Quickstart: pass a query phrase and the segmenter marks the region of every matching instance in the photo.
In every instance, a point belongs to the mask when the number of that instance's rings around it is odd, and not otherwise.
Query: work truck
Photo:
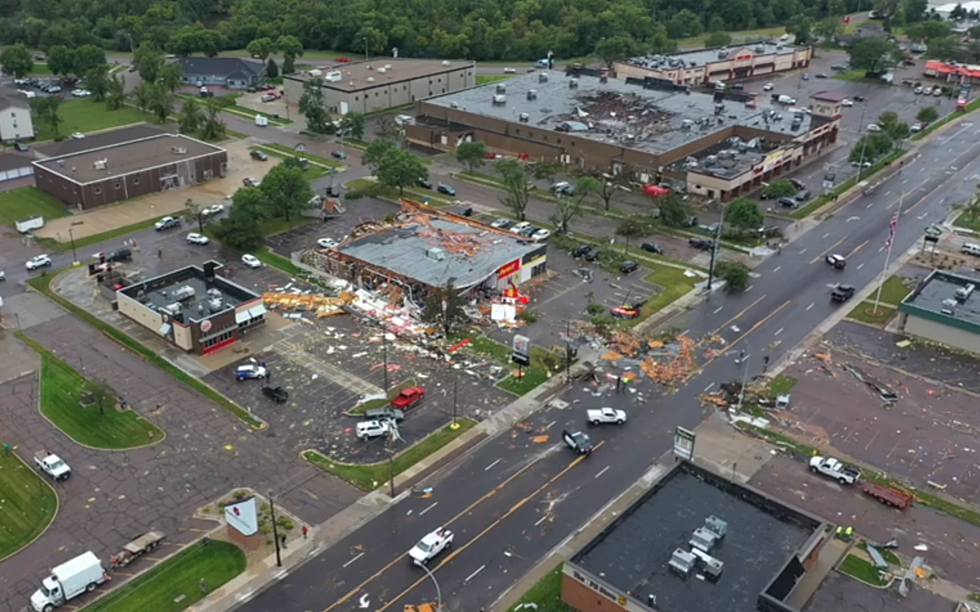
[[[815,456],[810,459],[809,467],[812,473],[819,473],[836,480],[841,484],[853,484],[860,479],[860,471],[855,468],[845,465],[837,459],[830,457]]]
[[[454,541],[454,533],[448,529],[440,526],[439,528],[428,534],[413,547],[409,552],[409,556],[414,564],[419,565],[425,565],[433,558],[443,551],[451,547]]]
[[[625,411],[608,407],[604,407],[600,409],[591,409],[587,410],[587,419],[589,423],[594,425],[607,424],[614,424],[621,425],[626,422],[627,416]]]
[[[59,606],[84,593],[94,591],[98,586],[107,581],[108,577],[98,557],[90,551],[54,568],[50,576],[44,579],[40,587],[31,596],[31,606],[35,612],[50,612]]]
[[[71,474],[71,469],[61,458],[42,449],[34,454],[34,461],[39,470],[46,474],[53,479],[57,481],[67,480]]]

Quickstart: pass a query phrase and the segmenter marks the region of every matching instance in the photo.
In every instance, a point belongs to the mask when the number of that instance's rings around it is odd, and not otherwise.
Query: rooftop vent
[[[107,159],[104,159],[100,160],[96,160],[93,165],[95,169],[99,170],[103,170],[107,168],[107,164],[108,160]]]
[[[179,155],[183,155],[187,153],[187,149],[184,147],[172,147],[172,152]]]
[[[187,284],[176,289],[171,292],[171,298],[176,301],[182,301],[193,298],[196,294],[195,288]]]
[[[533,89],[528,91],[526,96],[528,101],[529,100],[536,100],[537,98],[537,94],[536,90],[533,90]]]
[[[392,65],[390,64],[385,64],[384,67],[385,70],[390,70],[392,69]]]
[[[493,95],[492,103],[495,105],[504,105],[506,102],[506,96],[501,94]]]
[[[694,548],[699,549],[705,552],[710,552],[715,545],[718,538],[713,532],[702,527],[695,530],[689,543]]]
[[[441,64],[442,66],[447,67],[451,65],[451,62],[447,60],[445,60],[441,62]]]
[[[966,301],[971,296],[975,289],[975,284],[968,284],[956,290],[955,294],[955,298],[960,301]]]
[[[506,86],[502,84],[497,84],[495,87],[495,92],[498,94],[506,94]]]
[[[577,89],[579,86],[579,80],[574,78],[569,80],[569,89]]]
[[[59,159],[57,162],[59,167],[65,167],[65,162],[63,159]]]
[[[539,83],[543,83],[548,82],[548,77],[547,73],[541,72],[539,73],[538,74],[538,81]]]
[[[763,45],[759,45],[755,47],[755,52],[760,54],[765,53],[765,48]]]
[[[379,73],[386,73],[386,69],[382,67],[380,68],[378,68],[377,71]]]
[[[453,101],[451,102],[450,103],[450,107],[454,109],[458,109],[459,108],[459,104],[457,102]]]
[[[728,530],[728,523],[716,516],[712,515],[706,518],[704,528],[712,532],[720,539],[724,538]]]
[[[446,253],[444,249],[440,248],[433,247],[426,250],[425,255],[428,258],[435,261],[444,261],[446,258]]]
[[[708,579],[715,582],[720,576],[723,570],[724,564],[719,560],[698,549],[692,549],[692,553],[702,561],[703,572]]]
[[[327,72],[324,79],[328,82],[338,82],[342,80],[343,76],[342,72],[339,71]]]
[[[519,121],[523,123],[528,123],[529,121],[529,117],[528,113],[520,113],[519,117]]]
[[[682,549],[678,548],[672,554],[669,564],[670,568],[682,576],[688,576],[696,565],[697,559],[693,554]]]
[[[368,77],[367,80],[367,82],[371,83],[375,82],[375,78],[373,77]]]

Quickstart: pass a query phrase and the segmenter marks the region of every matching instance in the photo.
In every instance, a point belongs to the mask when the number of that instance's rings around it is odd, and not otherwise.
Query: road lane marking
[[[481,572],[485,569],[486,565],[485,564],[481,566],[467,577],[464,580],[463,585],[468,583]]]
[[[725,322],[710,334],[709,336],[715,335],[723,329],[727,327],[732,323],[741,317],[752,308],[762,301],[766,296],[764,295],[745,308],[733,317]]]
[[[806,253],[808,249],[807,248],[803,248],[799,253],[801,255],[805,254]]]
[[[714,385],[715,383],[713,382],[707,386],[704,390],[703,393],[707,393]]]
[[[868,209],[872,207],[874,203],[875,202],[870,202],[866,207],[866,209]]]
[[[430,573],[434,574],[462,553],[522,507],[528,502],[578,465],[588,457],[588,455],[580,455],[561,471],[529,495],[513,506],[482,531],[476,535],[464,545],[451,551],[438,565],[430,569]],[[408,587],[374,612],[384,612],[391,607],[394,603],[399,601],[420,585],[430,580],[427,574],[421,577]],[[324,611],[333,609],[342,602],[338,601]],[[601,440],[593,449],[597,450],[605,443]]]
[[[754,286],[755,285],[750,285],[750,286],[746,288],[743,292],[744,293],[750,291]]]
[[[869,241],[865,241],[865,242],[859,245],[852,250],[849,254],[845,256],[845,260],[849,258],[855,254],[869,243]]]
[[[808,311],[814,307],[815,303],[812,303],[804,310]]]
[[[819,255],[818,255],[808,263],[812,264],[811,265],[823,259],[825,255],[829,253],[838,246],[849,238],[849,235],[846,235],[837,242],[832,245],[827,249]]]
[[[774,273],[778,272],[781,268],[781,266],[777,266],[777,267],[773,269],[773,273]]]
[[[534,523],[534,526],[538,526],[549,518],[548,514],[543,515],[539,520]]]
[[[775,332],[774,335],[774,336],[778,336],[780,334],[784,331],[784,328],[781,328]]]
[[[709,365],[717,359],[719,355],[729,355],[731,349],[750,334],[774,317],[791,303],[793,300],[787,300],[768,315],[752,326],[749,330],[727,345],[728,351],[717,353],[705,362],[704,366],[697,372],[692,372],[684,381],[684,385],[694,377],[698,375]]]
[[[346,568],[364,556],[365,552],[362,552],[357,555],[344,564],[343,564],[342,568]]]
[[[865,264],[863,263],[862,263],[858,265],[856,269],[859,270],[863,268]]]
[[[595,479],[597,479],[601,477],[604,473],[610,469],[610,466],[606,466],[606,467],[602,469],[599,473],[596,474]]]
[[[499,458],[493,462],[486,467],[485,466],[484,471],[488,471],[497,465],[503,460]]]
[[[723,310],[724,306],[720,306],[712,312],[714,313],[712,314],[717,314]]]
[[[549,453],[540,453],[536,458],[492,489],[444,524],[444,526],[449,526],[470,512],[479,505],[495,495],[518,477],[541,461]],[[374,580],[381,576],[398,563],[403,561],[408,555],[407,551],[397,557],[329,606],[325,608],[322,612],[330,612],[350,600]],[[586,456],[580,456],[569,465],[576,465]],[[600,442],[595,448],[599,448],[604,442]],[[558,474],[564,474],[568,467]]]
[[[437,501],[428,506],[419,513],[419,517],[423,515],[435,507],[440,503]]]
[[[885,250],[885,247],[883,246],[881,246],[878,251],[879,253]]]

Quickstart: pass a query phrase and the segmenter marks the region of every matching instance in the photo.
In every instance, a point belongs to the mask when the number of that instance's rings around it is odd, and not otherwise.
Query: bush
[[[519,318],[524,321],[529,323],[533,323],[539,321],[539,316],[535,313],[529,310],[525,310],[519,314]]]
[[[586,308],[586,312],[590,315],[600,315],[605,312],[605,308],[602,304],[596,303],[590,303]]]
[[[350,191],[343,195],[345,200],[356,200],[365,197],[366,194],[360,191]]]

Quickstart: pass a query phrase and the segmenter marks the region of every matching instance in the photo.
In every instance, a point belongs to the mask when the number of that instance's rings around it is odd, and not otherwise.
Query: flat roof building
[[[314,259],[314,264],[340,278],[357,280],[360,284],[373,288],[381,283],[392,281],[408,289],[411,297],[418,305],[428,289],[450,284],[463,291],[485,290],[492,293],[526,281],[545,272],[547,244],[531,241],[509,231],[496,229],[477,221],[415,202],[402,199],[403,209],[390,224],[370,222],[358,227],[347,240],[334,249],[322,250]]]
[[[672,54],[656,54],[631,58],[614,64],[614,68],[617,78],[659,78],[679,85],[698,86],[720,81],[725,82],[755,77],[808,67],[812,56],[812,47],[788,45],[783,41],[768,41],[727,47],[698,49]]]
[[[914,291],[907,296],[899,306],[900,314],[900,328],[906,333],[974,353],[980,353],[980,294],[976,291],[980,286],[980,279],[935,269]]]
[[[284,76],[285,97],[287,104],[298,104],[303,92],[304,83],[316,78],[321,79],[325,106],[330,113],[342,115],[348,112],[368,113],[411,104],[419,100],[465,89],[475,85],[475,63],[470,61],[431,60],[387,58],[380,58],[369,61],[338,65],[330,69],[312,70]]]
[[[731,481],[684,460],[676,465],[649,491],[565,563],[563,570],[562,599],[579,612],[722,612],[760,610],[793,610],[786,601],[824,544],[833,536],[821,520],[748,487]]]
[[[656,79],[615,79],[574,69],[567,72],[543,71],[422,101],[416,105],[414,124],[404,126],[407,138],[415,144],[449,152],[467,140],[482,140],[492,151],[618,173],[626,167],[634,168],[643,182],[662,182],[667,177],[687,185],[687,192],[713,199],[726,200],[746,194],[800,164],[804,158],[815,155],[837,140],[841,114],[841,103],[815,99],[810,108],[779,105],[738,92],[702,93]]]
[[[119,312],[165,339],[171,344],[186,351],[201,355],[210,353],[236,342],[240,333],[247,329],[264,323],[266,311],[260,295],[223,277],[220,273],[224,268],[218,261],[207,261],[202,267],[189,266],[125,287],[115,292]]]
[[[227,152],[222,148],[183,135],[173,134],[155,134],[127,141],[108,144],[33,162],[36,186],[78,210],[85,210],[166,190],[191,186],[225,175],[227,168]]]

